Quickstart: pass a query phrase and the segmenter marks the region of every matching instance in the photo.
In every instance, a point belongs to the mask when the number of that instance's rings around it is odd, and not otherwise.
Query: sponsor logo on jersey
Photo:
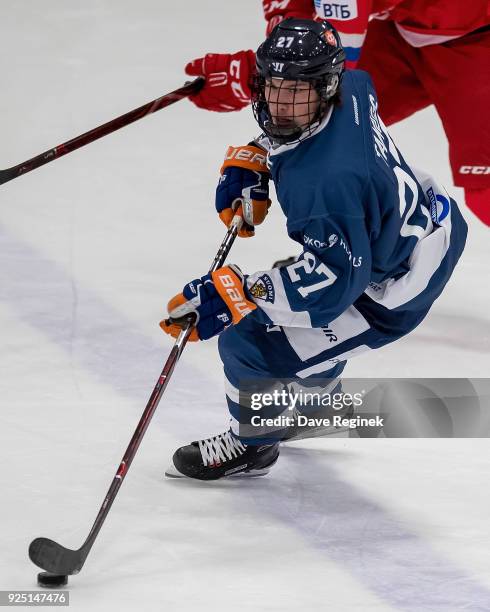
[[[322,331],[327,338],[328,338],[330,343],[339,341],[337,337],[332,330],[327,327],[321,327]]]
[[[338,236],[335,234],[331,234],[328,239],[328,242],[324,242],[313,238],[303,234],[303,241],[305,245],[312,247],[318,248],[318,249],[327,247],[328,249],[336,244],[338,240]]]
[[[252,295],[254,299],[258,299],[273,303],[275,298],[275,293],[274,286],[272,280],[268,275],[264,274],[258,278],[255,282],[249,289],[250,294]]]
[[[447,197],[446,197],[441,194],[435,194],[433,189],[431,186],[426,192],[427,196],[429,200],[430,210],[431,217],[433,222],[439,225],[448,216],[450,209],[450,203]]]
[[[383,289],[384,288],[382,284],[376,283],[372,281],[368,284],[369,289],[377,293],[381,292]]]
[[[308,246],[318,248],[323,248],[327,246],[327,243],[313,238],[306,235],[303,235],[303,242]]]
[[[352,255],[352,253],[349,247],[342,238],[339,243],[342,248],[343,248],[347,255],[349,260],[352,264],[353,267],[360,267],[362,264],[362,256],[357,257]]]
[[[324,0],[315,0],[315,9],[318,16],[322,19],[333,19],[343,21],[352,20],[358,17],[358,11],[357,0],[340,0],[337,2],[328,2]]]
[[[472,166],[464,165],[459,168],[459,173],[464,174],[485,175],[490,174],[490,166]]]
[[[347,255],[349,260],[352,264],[353,267],[360,267],[362,264],[362,256],[359,257],[353,256],[350,248],[342,238],[340,238],[335,234],[331,234],[328,239],[328,242],[324,242],[313,238],[303,234],[303,241],[305,245],[319,249],[327,247],[330,248],[337,244],[343,248]]]

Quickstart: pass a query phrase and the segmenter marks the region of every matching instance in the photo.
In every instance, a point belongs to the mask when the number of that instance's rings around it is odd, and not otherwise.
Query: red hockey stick
[[[0,184],[5,183],[54,160],[115,131],[180,100],[198,92],[204,86],[204,78],[198,78],[184,86],[169,93],[89,131],[15,166],[4,170],[0,170]]]

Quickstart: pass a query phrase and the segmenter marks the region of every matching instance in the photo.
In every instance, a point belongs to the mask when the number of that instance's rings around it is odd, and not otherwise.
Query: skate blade
[[[290,442],[294,442],[300,440],[313,438],[333,436],[336,435],[351,431],[354,431],[347,427],[342,426],[336,427],[331,426],[329,427],[322,427],[307,429],[292,436],[281,441],[282,444]]]
[[[271,466],[268,466],[261,469],[247,471],[234,473],[227,475],[225,475],[218,479],[217,480],[236,478],[244,477],[249,478],[258,477],[263,476],[269,473]],[[179,479],[202,480],[193,478],[181,473],[172,463],[165,471],[164,475],[169,478],[175,479]],[[208,481],[213,483],[213,480]]]
[[[169,478],[189,478],[183,474],[179,471],[177,469],[172,462],[165,471],[164,475]]]
[[[225,478],[251,478],[263,476],[267,475],[270,471],[270,467],[254,470],[232,474],[225,476]]]

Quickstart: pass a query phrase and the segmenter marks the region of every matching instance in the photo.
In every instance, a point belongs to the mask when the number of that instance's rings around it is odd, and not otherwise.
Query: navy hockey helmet
[[[339,35],[333,26],[327,21],[317,22],[306,19],[288,18],[275,27],[269,36],[259,47],[256,54],[256,75],[252,93],[252,103],[255,118],[266,135],[279,144],[299,141],[309,135],[326,114],[331,99],[338,91],[344,68],[345,55]],[[309,83],[306,90],[301,83]]]

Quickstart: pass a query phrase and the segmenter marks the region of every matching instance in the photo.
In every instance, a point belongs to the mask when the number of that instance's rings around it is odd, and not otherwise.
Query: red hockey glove
[[[313,0],[282,0],[280,3],[275,0],[262,0],[264,15],[267,22],[267,27],[266,34],[268,37],[276,25],[277,25],[285,19],[291,17],[306,19],[313,19],[315,11]]]
[[[266,154],[264,150],[254,145],[238,147],[228,147],[224,162],[221,168],[221,176],[216,191],[215,205],[220,218],[228,228],[238,209],[245,222],[237,235],[243,237],[250,237],[254,235],[254,226],[263,222],[271,204],[269,197],[268,183],[270,176],[266,163]]]
[[[186,65],[185,72],[191,76],[205,76],[206,82],[202,90],[197,94],[190,96],[191,101],[197,106],[204,109],[219,112],[239,111],[250,103],[251,90],[250,86],[255,68],[255,55],[253,51],[242,51],[232,54],[208,54],[204,57],[196,59]]]
[[[245,295],[244,282],[244,277],[237,265],[230,264],[191,282],[185,285],[183,292],[172,298],[168,304],[169,318],[160,322],[160,328],[176,339],[186,323],[186,316],[192,313],[195,317],[195,326],[189,337],[189,341],[206,340],[220,333],[231,324],[237,324],[248,314],[258,307]]]

